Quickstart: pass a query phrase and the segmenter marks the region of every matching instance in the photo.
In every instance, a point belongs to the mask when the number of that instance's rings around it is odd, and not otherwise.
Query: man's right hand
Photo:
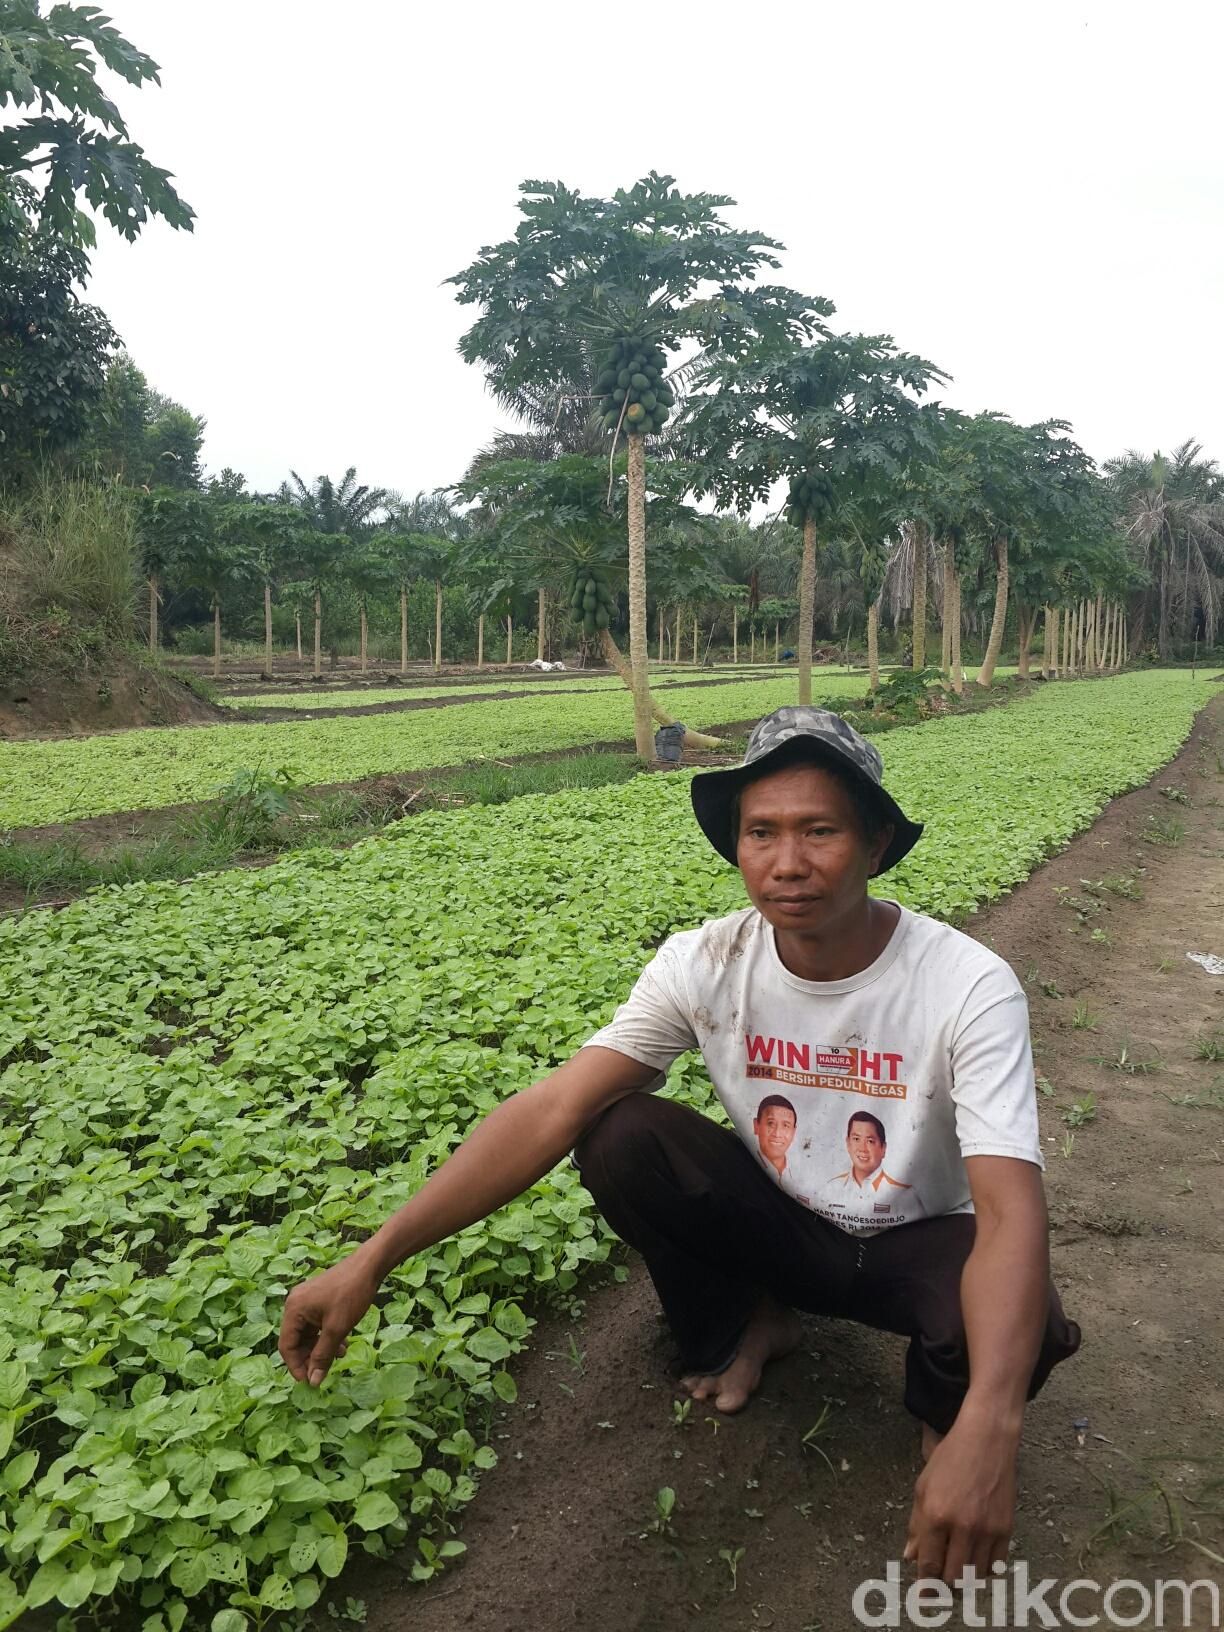
[[[278,1350],[293,1378],[315,1387],[321,1385],[334,1359],[346,1353],[348,1336],[372,1304],[380,1282],[356,1252],[323,1273],[295,1287],[288,1296],[283,1314]]]
[[[294,1379],[318,1387],[334,1359],[345,1352],[345,1339],[370,1306],[383,1279],[400,1263],[482,1218],[522,1193],[569,1153],[586,1127],[616,1100],[652,1084],[659,1071],[600,1045],[584,1048],[545,1079],[511,1096],[489,1113],[408,1202],[346,1260],[294,1289],[287,1298],[278,1349]]]

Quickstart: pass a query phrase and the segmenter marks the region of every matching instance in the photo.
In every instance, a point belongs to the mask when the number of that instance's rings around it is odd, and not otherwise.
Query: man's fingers
[[[972,1562],[974,1535],[959,1528],[946,1537],[946,1547],[940,1570],[932,1573],[940,1575],[945,1582],[953,1585],[970,1567]]]
[[[308,1359],[306,1379],[311,1387],[319,1386],[327,1374],[333,1360],[346,1352],[347,1346],[344,1333],[333,1330],[329,1331],[325,1325],[320,1332]]]
[[[306,1381],[308,1358],[318,1335],[318,1328],[303,1315],[294,1311],[286,1310],[282,1323],[278,1346],[279,1353],[291,1375],[298,1381]]]
[[[944,1578],[949,1538],[947,1530],[927,1525],[918,1536],[914,1553],[916,1560],[918,1577],[925,1579],[940,1579]]]

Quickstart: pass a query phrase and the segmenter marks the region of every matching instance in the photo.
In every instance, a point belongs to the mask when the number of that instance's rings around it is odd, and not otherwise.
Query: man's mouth
[[[786,913],[796,914],[808,910],[818,901],[818,897],[807,895],[803,896],[775,896],[769,898],[769,903],[776,908]]]

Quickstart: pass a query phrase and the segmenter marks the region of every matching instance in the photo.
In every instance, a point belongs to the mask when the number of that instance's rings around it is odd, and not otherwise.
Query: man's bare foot
[[[922,1454],[924,1463],[926,1463],[945,1436],[934,1429],[928,1424],[922,1423]]]
[[[797,1315],[768,1298],[761,1302],[746,1328],[735,1357],[725,1370],[713,1376],[694,1374],[681,1378],[681,1385],[694,1400],[712,1403],[719,1412],[731,1414],[741,1410],[758,1387],[766,1363],[789,1354],[798,1344],[802,1330]]]

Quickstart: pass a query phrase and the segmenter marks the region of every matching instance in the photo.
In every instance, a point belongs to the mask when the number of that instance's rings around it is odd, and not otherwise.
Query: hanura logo
[[[825,1047],[818,1045],[815,1054],[817,1070],[853,1075],[856,1071],[857,1061],[857,1049],[851,1048]]]

